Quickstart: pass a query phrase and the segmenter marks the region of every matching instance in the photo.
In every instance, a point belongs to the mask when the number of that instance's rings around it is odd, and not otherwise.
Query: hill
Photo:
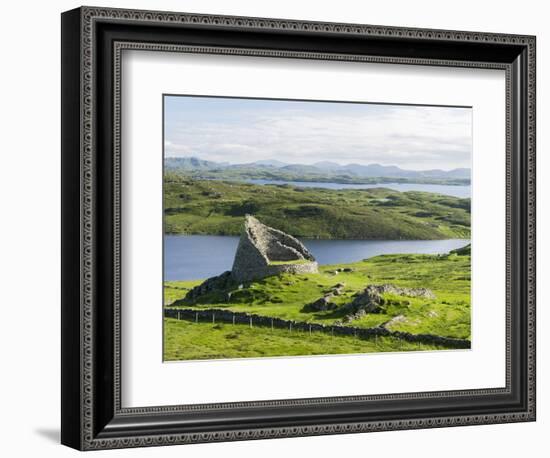
[[[427,240],[451,238],[468,238],[470,234],[470,200],[422,192],[400,192],[382,188],[337,190],[316,188],[301,188],[288,185],[260,185],[214,180],[199,180],[168,173],[165,178],[164,202],[165,210],[165,232],[171,234],[239,235],[244,215],[253,214],[266,224],[297,237],[328,239],[375,239],[398,240],[406,239]]]
[[[165,301],[168,309],[209,310],[240,312],[278,319],[329,326],[339,323],[343,326],[366,329],[381,327],[393,332],[409,333],[413,335],[433,335],[457,339],[470,339],[470,256],[450,253],[446,255],[385,255],[346,265],[321,266],[319,273],[302,275],[279,275],[243,284],[229,284],[224,289],[211,291],[195,300],[185,299],[187,292],[202,281],[165,282]],[[409,342],[391,337],[361,340],[339,335],[283,330],[206,320],[189,321],[166,318],[165,349],[167,359],[189,359],[293,355],[304,354],[364,353],[378,351],[401,351],[437,349],[433,346]],[[345,321],[349,310],[346,306],[369,285],[380,285],[389,283],[403,288],[428,288],[433,295],[415,297],[384,293],[379,311],[354,316],[352,321]],[[337,288],[339,293],[330,297],[335,307],[326,310],[312,309],[307,306]]]
[[[329,182],[355,184],[382,183],[387,182],[451,184],[470,184],[470,169],[464,168],[447,171],[438,169],[419,171],[402,169],[396,166],[386,166],[378,164],[349,164],[343,165],[326,161],[313,164],[288,164],[275,160],[263,160],[249,163],[235,164],[203,160],[195,157],[168,157],[164,159],[165,171],[182,174],[196,178],[238,180],[265,179],[283,181],[290,181]]]

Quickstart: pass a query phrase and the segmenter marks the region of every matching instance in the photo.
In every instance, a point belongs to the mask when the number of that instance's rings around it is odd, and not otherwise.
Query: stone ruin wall
[[[240,238],[232,269],[232,276],[237,281],[250,281],[284,273],[297,274],[318,273],[318,265],[311,253],[295,238],[281,231],[262,224],[252,216],[246,216],[244,228]],[[269,264],[273,261],[289,262],[286,264]],[[303,261],[310,261],[293,264],[292,260]]]
[[[232,275],[236,281],[246,282],[256,280],[267,277],[285,273],[294,274],[299,274],[318,273],[318,266],[317,262],[309,262],[304,264],[292,264],[270,265],[253,269],[239,268],[233,268]]]
[[[268,259],[260,252],[251,240],[249,236],[243,232],[240,238],[236,252],[232,269],[233,276],[238,276],[240,272],[251,270],[260,269],[267,267],[269,263]]]
[[[293,237],[281,231],[270,227],[264,226],[265,231],[263,231],[267,242],[265,250],[266,255],[270,260],[283,261],[291,261],[296,259],[314,261],[315,259],[303,244]]]

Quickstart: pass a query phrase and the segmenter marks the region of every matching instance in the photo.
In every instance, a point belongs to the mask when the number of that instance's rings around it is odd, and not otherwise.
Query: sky
[[[311,164],[321,161],[332,161],[343,165],[348,163],[394,165],[405,169],[422,170],[438,168],[445,170],[471,166],[472,132],[472,108],[332,102],[296,101],[190,96],[164,96],[164,145],[166,157],[194,157],[217,162],[244,163],[262,160],[276,160],[293,164]]]

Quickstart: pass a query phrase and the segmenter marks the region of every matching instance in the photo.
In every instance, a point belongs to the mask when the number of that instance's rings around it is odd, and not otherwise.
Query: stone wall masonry
[[[232,268],[232,275],[236,282],[247,282],[285,273],[297,274],[318,273],[318,266],[313,256],[301,242],[290,235],[265,225],[252,216],[247,214],[235,256]],[[284,264],[270,264],[277,261],[286,263]]]
[[[322,332],[338,336],[352,336],[363,339],[370,339],[377,336],[393,337],[410,342],[438,345],[456,349],[471,349],[471,341],[464,339],[458,339],[429,334],[412,334],[407,332],[391,331],[384,327],[364,328],[336,325],[327,325],[316,323],[310,323],[265,316],[243,312],[234,312],[230,310],[218,309],[190,309],[164,308],[164,317],[190,321],[215,323],[219,322],[285,329],[308,332]]]
[[[267,232],[272,238],[272,242],[267,250],[268,258],[272,260],[281,260],[304,259],[314,261],[315,259],[305,246],[298,240],[292,236],[284,232],[268,226],[265,226]],[[294,257],[286,258],[284,252],[286,251],[277,252],[282,248],[290,249],[294,253]]]
[[[293,274],[301,274],[318,273],[318,263],[313,261],[312,261],[299,264],[297,263],[279,264],[269,265],[258,268],[248,268],[240,266],[233,266],[232,274],[235,281],[242,282],[248,282],[261,279],[266,277],[279,275],[284,273]]]

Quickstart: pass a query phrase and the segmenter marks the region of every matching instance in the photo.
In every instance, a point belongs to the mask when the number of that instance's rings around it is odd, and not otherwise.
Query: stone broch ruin
[[[252,216],[247,215],[236,252],[231,274],[235,281],[250,281],[284,273],[302,274],[318,272],[318,265],[313,256],[299,240],[284,232],[263,224]]]
[[[254,217],[247,215],[236,252],[232,269],[221,274],[207,279],[202,283],[191,289],[186,295],[186,300],[194,300],[203,295],[216,290],[223,290],[237,282],[247,282],[284,273],[300,274],[305,273],[318,273],[318,265],[313,256],[302,243],[295,238],[281,231],[263,224]]]

